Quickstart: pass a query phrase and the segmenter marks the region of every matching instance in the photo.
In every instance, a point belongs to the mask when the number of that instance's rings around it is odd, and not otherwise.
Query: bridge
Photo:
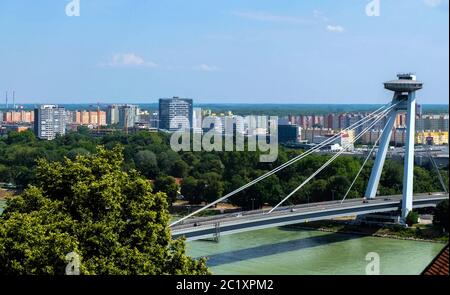
[[[281,207],[276,209],[272,214],[268,214],[269,210],[259,210],[217,215],[219,216],[193,218],[178,224],[172,228],[172,237],[177,238],[183,236],[189,241],[192,240],[205,239],[218,236],[273,227],[304,223],[311,221],[323,220],[345,216],[397,211],[401,209],[401,195],[394,196],[378,197],[365,203],[362,199],[353,199],[342,202],[338,201],[314,203],[302,205]],[[432,194],[419,194],[414,196],[413,208],[435,207],[439,203],[449,198],[449,195],[445,193],[434,193]]]
[[[412,74],[399,74],[398,79],[384,83],[386,89],[395,92],[392,101],[376,110],[365,117],[314,147],[224,196],[198,210],[174,222],[170,225],[173,237],[185,237],[189,240],[199,239],[252,230],[344,216],[396,211],[400,211],[401,223],[404,224],[409,213],[415,208],[432,207],[449,198],[444,182],[438,168],[436,169],[444,192],[431,194],[417,194],[413,196],[414,144],[416,109],[416,98],[415,93],[422,88],[423,84],[416,80],[416,76]],[[214,217],[204,218],[194,217],[199,213],[229,198],[308,156],[340,138],[349,130],[361,130],[352,141],[334,155],[296,188],[267,212],[261,210],[244,212],[236,214],[226,214]],[[341,201],[324,202],[305,205],[289,206],[282,206],[301,189],[325,169],[351,145],[358,140],[367,132],[375,127],[382,119],[386,119],[386,124]],[[407,129],[404,159],[403,192],[401,196],[377,197],[378,187],[386,157],[395,120],[399,113],[407,113],[406,125]],[[376,149],[376,156],[365,194],[363,199],[345,200],[360,174]]]

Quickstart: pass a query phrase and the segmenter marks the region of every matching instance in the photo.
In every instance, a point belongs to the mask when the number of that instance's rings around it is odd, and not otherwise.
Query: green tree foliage
[[[221,176],[215,172],[204,173],[200,178],[197,183],[197,191],[201,199],[206,202],[209,203],[214,201],[222,196],[224,187],[223,183],[221,180]]]
[[[414,177],[413,190],[416,191],[420,190],[428,192],[434,192],[436,188],[434,183],[433,182],[433,174],[421,167],[415,166],[414,169]]]
[[[181,187],[181,193],[190,204],[199,204],[203,201],[202,200],[197,190],[198,185],[198,181],[193,177],[189,176],[183,180]]]
[[[187,176],[189,171],[189,167],[187,163],[182,160],[177,160],[173,165],[172,167],[171,174],[172,175],[179,178],[183,178]]]
[[[406,224],[409,226],[411,226],[418,223],[419,219],[419,215],[418,213],[414,211],[410,211],[407,216],[406,219]]]
[[[403,173],[403,163],[396,162],[392,161],[386,161],[384,165],[379,187],[379,191],[380,195],[390,195],[397,194],[402,191]]]
[[[21,196],[8,202],[6,210],[0,217],[0,274],[64,274],[67,262],[65,258],[67,253],[76,252],[81,258],[81,274],[208,274],[204,260],[194,260],[185,255],[184,240],[172,240],[168,225],[169,219],[167,197],[164,193],[153,193],[150,182],[144,179],[135,171],[126,172],[122,170],[123,158],[121,148],[117,147],[110,151],[100,147],[95,155],[80,155],[74,160],[67,158],[62,162],[51,162],[40,160],[37,167],[35,185],[29,186]]]
[[[137,152],[135,156],[135,160],[136,168],[144,175],[150,178],[154,178],[158,176],[159,170],[156,156],[154,152],[147,150],[143,150],[138,152]]]
[[[100,137],[93,136],[87,128],[82,128],[77,132],[71,132],[52,141],[37,140],[32,132],[18,133],[11,132],[7,138],[0,138],[0,182],[10,182],[24,187],[35,182],[35,159],[43,158],[51,162],[62,161],[65,156],[73,160],[78,155],[94,154],[99,143],[109,151],[119,144],[123,146],[124,161],[121,167],[126,171],[137,170],[148,179],[156,179],[162,176],[185,178],[191,177],[181,192],[192,204],[214,201],[218,197],[230,192],[304,152],[280,147],[277,161],[273,163],[259,163],[260,152],[174,152],[170,147],[170,134],[141,131],[133,134],[126,134],[120,131]],[[275,204],[287,195],[329,159],[330,155],[311,154],[306,158],[297,162],[258,184],[232,197],[229,201],[244,208],[260,207],[266,204]],[[363,159],[355,157],[343,156],[337,159],[288,200],[293,204],[323,201],[342,198],[362,165]],[[401,194],[403,184],[403,162],[387,159],[384,167],[379,186],[379,195]],[[417,193],[443,190],[436,172],[432,167],[414,167],[414,192]],[[363,197],[374,161],[369,161],[347,197],[348,199]],[[444,180],[448,184],[448,168],[440,170]]]
[[[437,205],[433,221],[434,224],[441,227],[442,228],[446,231],[450,230],[449,229],[449,200],[445,200]]]
[[[31,130],[26,130],[28,131],[20,132],[12,131],[8,133],[8,138],[7,136],[6,143],[8,144],[12,144],[29,143],[33,143],[37,140],[34,134]]]
[[[80,148],[75,148],[71,150],[67,153],[67,157],[70,159],[75,160],[78,155],[87,155],[91,153],[86,149],[82,147],[78,147]]]
[[[170,176],[159,176],[154,182],[154,191],[157,192],[162,192],[166,194],[168,198],[169,204],[172,204],[176,199],[179,193],[179,189],[180,189],[174,177]]]
[[[284,192],[276,175],[272,175],[262,182],[260,182],[251,187],[244,192],[237,196],[234,196],[230,201],[234,204],[236,204],[248,210],[261,208],[264,204],[275,205],[284,197]],[[258,177],[264,173],[263,171],[256,171],[254,178]]]

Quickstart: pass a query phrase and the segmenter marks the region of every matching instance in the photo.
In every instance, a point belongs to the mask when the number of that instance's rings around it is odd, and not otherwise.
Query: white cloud
[[[270,14],[270,13],[259,11],[245,11],[247,12],[239,11],[234,11],[231,13],[235,16],[247,19],[260,21],[267,22],[274,22],[285,23],[300,24],[309,23],[312,21],[298,17],[293,16],[281,15]]]
[[[440,3],[441,5],[443,1],[441,0],[424,0],[424,2],[427,6],[432,7],[436,7],[440,5]]]
[[[215,66],[213,66],[205,64],[199,64],[201,65],[194,66],[193,69],[199,71],[210,72],[219,71],[220,69],[219,67]]]
[[[326,28],[327,31],[335,33],[341,33],[345,31],[345,30],[342,26],[338,25],[327,25]]]
[[[138,55],[134,53],[120,53],[118,54],[114,54],[110,60],[108,64],[108,66],[113,67],[140,67],[153,68],[157,67],[157,64],[151,61],[146,61],[145,59]]]
[[[313,13],[314,18],[317,19],[318,19],[324,22],[329,22],[329,18],[327,17],[323,11],[318,10],[314,10]]]

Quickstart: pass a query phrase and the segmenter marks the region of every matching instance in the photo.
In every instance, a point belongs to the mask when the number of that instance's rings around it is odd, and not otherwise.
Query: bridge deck
[[[265,228],[292,224],[310,221],[334,218],[334,217],[367,214],[371,213],[395,211],[399,209],[401,201],[401,195],[392,196],[378,197],[369,201],[368,203],[363,203],[361,199],[354,199],[345,201],[342,205],[340,201],[325,202],[306,204],[279,208],[270,214],[267,214],[268,210],[259,210],[228,214],[223,214],[218,216],[193,218],[187,220],[180,224],[178,224],[172,228],[172,236],[176,238],[184,235],[188,240],[192,240],[212,237],[220,227],[220,234],[223,235]],[[418,194],[414,196],[414,208],[434,206],[441,201],[449,198],[448,194],[440,193],[432,194]]]

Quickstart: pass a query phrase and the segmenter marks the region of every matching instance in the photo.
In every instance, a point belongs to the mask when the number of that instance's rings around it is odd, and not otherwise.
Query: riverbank
[[[17,190],[13,190],[9,189],[0,188],[0,213],[1,215],[3,211],[6,206],[7,200],[17,197],[19,193],[18,192]]]
[[[0,200],[5,201],[18,195],[19,193],[15,190],[0,188]]]
[[[292,228],[308,230],[315,230],[325,232],[339,233],[357,235],[369,236],[393,239],[418,241],[440,243],[448,243],[449,239],[449,233],[444,233],[438,228],[431,224],[429,225],[418,225],[408,228],[399,225],[385,226],[366,226],[353,224],[345,221],[331,220],[327,221],[316,221],[303,224],[299,224],[288,226]]]

